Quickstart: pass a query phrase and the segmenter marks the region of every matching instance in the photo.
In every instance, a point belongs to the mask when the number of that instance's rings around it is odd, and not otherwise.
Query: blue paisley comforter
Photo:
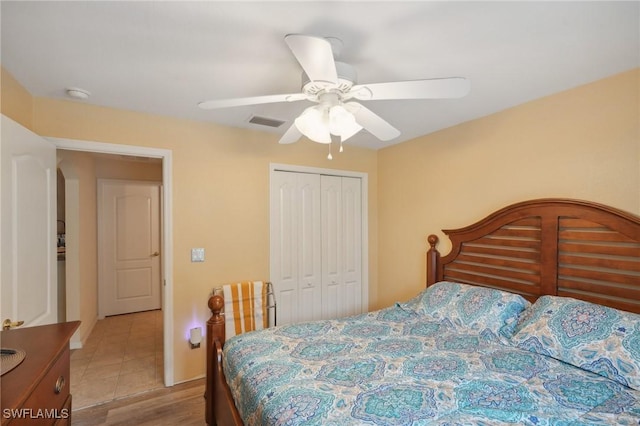
[[[478,332],[460,327],[447,320],[430,319],[402,306],[397,306],[350,318],[282,326],[236,336],[226,342],[223,356],[225,375],[245,425],[488,425],[513,424],[536,425],[578,425],[603,424],[640,425],[640,392],[603,377],[543,355],[517,348],[488,330]]]

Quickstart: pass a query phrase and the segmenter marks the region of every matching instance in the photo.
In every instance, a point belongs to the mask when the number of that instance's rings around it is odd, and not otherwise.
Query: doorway
[[[162,301],[164,385],[170,386],[174,385],[173,344],[173,289],[172,285],[173,271],[173,250],[171,206],[172,202],[172,154],[170,150],[134,146],[52,138],[46,138],[56,145],[58,149],[91,153],[95,155],[110,155],[157,159],[162,162],[161,208],[163,219],[161,229],[161,248],[160,252],[162,289]],[[68,203],[78,192],[78,179],[66,177],[67,185],[66,198]],[[67,299],[67,312],[68,320],[80,315],[80,302]],[[69,263],[67,269],[67,294],[75,294],[72,281],[74,272]],[[67,238],[71,238],[71,234],[74,230],[74,222],[78,222],[69,217],[69,212],[67,212]],[[68,246],[67,257],[69,259],[71,248]]]

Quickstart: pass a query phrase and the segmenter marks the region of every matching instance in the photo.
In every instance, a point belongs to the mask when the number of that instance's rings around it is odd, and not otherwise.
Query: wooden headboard
[[[427,254],[427,286],[443,280],[459,282],[501,289],[520,294],[532,301],[543,295],[556,295],[576,298],[640,314],[640,217],[608,206],[586,201],[563,199],[539,199],[518,203],[501,209],[472,225],[459,229],[442,231],[450,238],[452,245],[450,253],[442,257],[437,250],[438,237],[432,234],[427,239],[430,247]]]

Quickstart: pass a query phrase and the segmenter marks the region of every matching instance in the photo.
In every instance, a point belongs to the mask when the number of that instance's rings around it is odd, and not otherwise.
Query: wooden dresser
[[[81,323],[78,321],[3,331],[0,332],[0,346],[4,348],[23,349],[26,353],[26,357],[18,366],[0,377],[0,413],[2,425],[71,425],[70,362],[69,339]]]

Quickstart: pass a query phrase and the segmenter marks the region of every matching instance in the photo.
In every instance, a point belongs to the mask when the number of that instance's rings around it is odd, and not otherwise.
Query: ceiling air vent
[[[279,127],[286,122],[284,121],[270,118],[258,116],[253,116],[249,119],[249,123],[260,125],[267,126],[275,128]]]

